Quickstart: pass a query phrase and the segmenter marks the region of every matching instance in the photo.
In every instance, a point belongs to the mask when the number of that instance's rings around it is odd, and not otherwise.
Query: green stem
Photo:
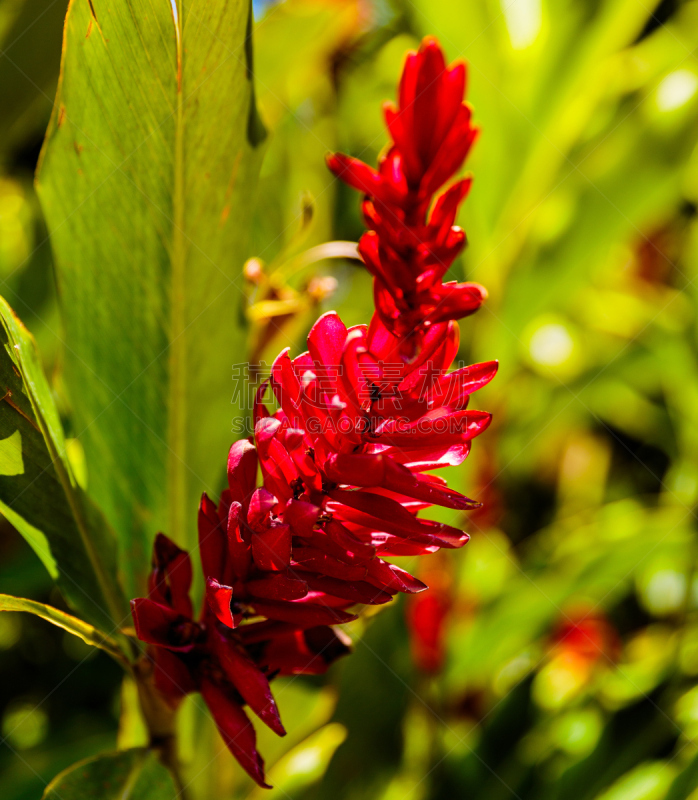
[[[169,705],[155,687],[153,665],[149,659],[143,658],[133,665],[133,675],[137,687],[141,710],[148,730],[150,748],[157,752],[162,763],[171,772],[178,791],[178,800],[187,800],[186,787],[181,775],[177,746],[176,725],[176,709]]]

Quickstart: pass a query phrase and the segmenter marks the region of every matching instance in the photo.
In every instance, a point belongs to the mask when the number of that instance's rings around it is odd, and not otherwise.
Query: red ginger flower
[[[464,545],[469,536],[457,528],[417,517],[418,512],[434,504],[461,511],[479,507],[476,502],[447,487],[443,479],[426,472],[465,460],[472,440],[490,424],[490,414],[468,410],[469,395],[492,380],[497,362],[478,364],[449,372],[458,351],[457,319],[478,309],[486,290],[475,284],[441,283],[446,270],[464,243],[464,234],[452,224],[470,181],[458,181],[442,194],[429,212],[434,193],[459,169],[475,137],[468,107],[462,103],[466,75],[462,64],[447,69],[437,43],[426,39],[419,53],[409,55],[400,86],[399,108],[386,107],[386,118],[394,143],[376,173],[361,162],[338,155],[329,159],[332,170],[366,194],[364,213],[371,231],[361,239],[360,251],[374,276],[377,311],[369,325],[347,329],[334,312],[321,317],[308,335],[308,351],[292,360],[286,350],[274,362],[270,383],[281,408],[271,416],[263,404],[264,386],[255,402],[255,445],[243,440],[232,446],[228,461],[228,486],[217,506],[204,494],[199,511],[199,546],[206,584],[206,601],[199,620],[194,619],[190,598],[191,564],[189,556],[160,533],[156,540],[148,597],[131,601],[137,636],[148,645],[157,688],[173,708],[187,692],[201,691],[231,752],[259,785],[265,785],[263,763],[255,747],[255,732],[243,708],[245,704],[279,735],[284,733],[268,682],[276,674],[320,673],[348,649],[346,639],[333,625],[354,619],[354,605],[387,603],[397,592],[419,593],[427,586],[383,557],[423,554]],[[265,485],[256,487],[258,461]]]
[[[419,339],[428,325],[462,318],[478,309],[487,295],[485,288],[473,283],[442,282],[443,277],[465,243],[465,233],[454,224],[459,205],[470,190],[471,178],[455,182],[433,202],[435,193],[460,169],[479,131],[471,122],[471,107],[463,102],[465,87],[465,65],[461,63],[446,67],[443,53],[436,39],[426,38],[417,53],[408,54],[400,83],[397,107],[388,102],[384,108],[385,120],[393,142],[376,171],[359,160],[340,154],[328,156],[328,165],[335,175],[364,194],[363,212],[369,230],[360,240],[359,251],[369,271],[373,274],[376,310],[388,330],[404,338],[401,349],[412,356],[420,346]]]

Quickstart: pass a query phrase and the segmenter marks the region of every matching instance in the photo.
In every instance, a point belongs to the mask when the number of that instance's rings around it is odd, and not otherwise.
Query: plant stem
[[[173,778],[177,792],[177,800],[188,800],[187,788],[183,781],[181,774],[177,751],[177,745],[176,734],[173,732],[165,737],[158,739],[151,736],[150,747],[158,753],[161,762],[170,772]]]
[[[167,703],[155,687],[153,664],[146,656],[133,665],[133,673],[138,691],[141,710],[149,732],[149,746],[158,753],[162,764],[171,772],[178,792],[177,796],[178,800],[187,800],[186,786],[181,776],[177,748],[176,725],[176,709]]]

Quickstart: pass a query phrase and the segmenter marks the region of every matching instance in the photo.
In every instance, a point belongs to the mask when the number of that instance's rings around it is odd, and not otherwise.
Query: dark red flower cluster
[[[621,645],[617,631],[602,612],[591,608],[582,606],[568,610],[564,618],[558,622],[551,638],[551,648],[554,654],[583,666],[589,667],[600,661],[614,662],[618,657]]]
[[[454,224],[460,203],[464,200],[471,186],[471,178],[456,181],[434,201],[435,193],[459,171],[479,131],[472,123],[472,109],[463,100],[466,78],[465,65],[460,62],[447,69],[442,51],[436,39],[424,39],[419,52],[408,55],[400,83],[397,106],[387,102],[384,108],[385,120],[393,142],[375,170],[358,160],[341,154],[328,156],[328,165],[335,175],[364,194],[363,213],[369,231],[360,239],[359,250],[366,265],[374,277],[374,294],[376,309],[387,329],[399,336],[403,353],[411,355],[419,349],[421,336],[429,324],[459,319],[476,311],[487,297],[485,288],[475,283],[442,282],[444,276],[466,241],[465,232]]]
[[[455,597],[452,584],[453,580],[448,559],[442,555],[429,560],[427,570],[420,573],[428,583],[429,591],[412,597],[406,607],[406,620],[412,656],[417,667],[424,672],[435,676],[441,669],[446,659],[446,631],[449,617],[454,605]]]
[[[463,546],[469,536],[459,528],[418,517],[418,512],[436,505],[462,512],[479,504],[450,488],[433,470],[464,462],[473,439],[489,425],[490,414],[468,409],[469,395],[493,379],[496,361],[451,370],[458,351],[459,331],[454,319],[478,308],[485,291],[473,284],[442,284],[440,279],[464,240],[452,223],[466,184],[459,181],[440,198],[426,221],[431,196],[459,167],[476,133],[463,103],[464,67],[446,68],[438,44],[427,40],[418,54],[409,55],[401,84],[399,109],[387,112],[394,145],[377,174],[342,157],[336,162],[375,181],[364,208],[374,230],[363,239],[362,252],[371,269],[370,242],[382,265],[394,260],[376,279],[377,311],[369,324],[347,329],[334,311],[320,318],[308,335],[308,351],[292,359],[286,350],[279,355],[254,404],[254,440],[234,443],[228,458],[228,485],[217,505],[204,494],[199,510],[199,547],[206,585],[206,603],[195,620],[189,595],[192,573],[189,556],[161,534],[156,541],[148,597],[131,601],[137,634],[148,646],[157,688],[173,707],[190,691],[202,694],[231,752],[258,783],[265,786],[263,766],[244,704],[279,735],[285,733],[268,682],[277,674],[320,673],[349,649],[346,634],[337,626],[355,619],[360,606],[387,603],[398,593],[419,593],[428,587],[388,559]],[[276,410],[266,408],[268,388],[276,398]]]

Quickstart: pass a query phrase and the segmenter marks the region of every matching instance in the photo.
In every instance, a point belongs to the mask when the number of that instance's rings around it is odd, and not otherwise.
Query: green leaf
[[[179,795],[172,778],[167,770],[157,759],[156,755],[146,749],[139,748],[97,756],[75,764],[59,774],[47,787],[43,795],[43,800],[93,800],[98,797],[102,800],[172,800]]]
[[[75,617],[50,606],[34,601],[4,594],[0,594],[0,611],[14,611],[31,613],[42,618],[82,639],[86,644],[102,649],[123,665],[128,665],[119,649],[119,643],[109,636],[102,633],[92,626]]]
[[[5,439],[0,440],[0,475],[12,476],[15,475],[20,475],[24,473],[24,465],[22,455],[22,440],[20,431],[16,430],[12,435]]]
[[[103,518],[76,483],[68,461],[61,423],[32,338],[4,300],[0,298],[0,402],[0,511],[22,534],[37,553],[71,605],[84,617],[103,631],[110,632],[122,625],[128,610],[116,578],[116,549],[114,536]]]
[[[287,753],[269,770],[269,779],[273,787],[271,791],[260,787],[253,790],[248,800],[262,800],[267,797],[271,800],[296,796],[319,780],[324,774],[335,751],[346,739],[347,729],[339,723],[330,723],[316,731]]]
[[[197,501],[202,490],[218,490],[239,406],[233,397],[232,365],[246,360],[241,288],[248,228],[264,130],[256,114],[252,81],[249,0],[213,0],[179,4],[141,0],[114,4],[105,0],[73,1],[68,12],[59,91],[36,182],[54,247],[66,332],[65,377],[88,467],[88,488],[120,535],[123,570],[131,595],[143,590],[153,534],[160,528],[186,548],[194,545]]]
[[[668,792],[665,797],[665,800],[687,800],[698,787],[698,756],[695,756],[688,764],[676,777],[670,787]]]

